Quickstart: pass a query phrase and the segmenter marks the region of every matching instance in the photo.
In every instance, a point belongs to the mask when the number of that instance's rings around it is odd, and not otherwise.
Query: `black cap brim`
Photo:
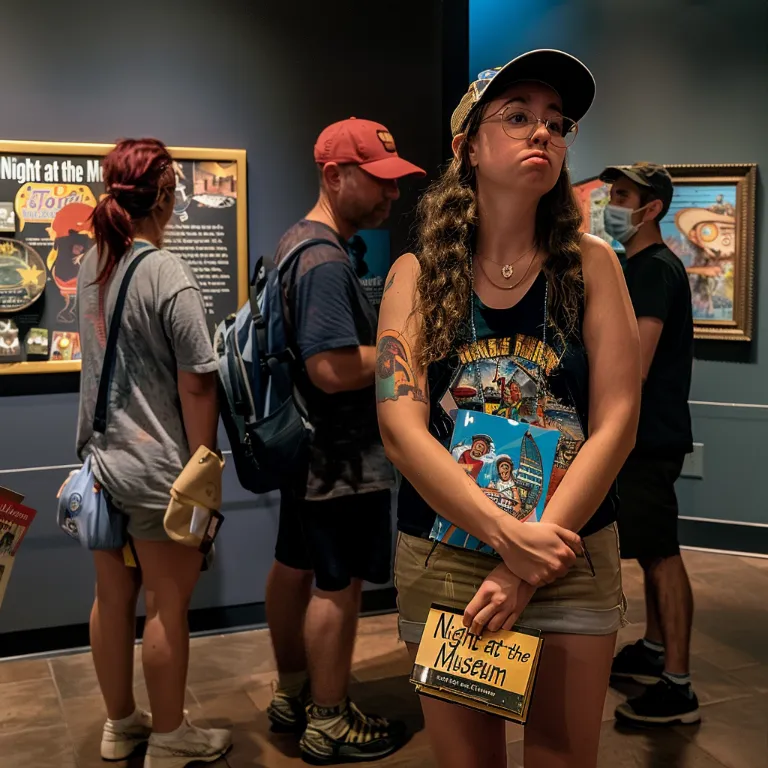
[[[588,111],[594,100],[596,88],[594,77],[590,71],[580,60],[565,52],[553,49],[540,49],[525,53],[506,64],[490,82],[476,105],[487,103],[500,95],[514,83],[522,81],[537,81],[546,84],[558,93],[562,101],[563,115],[578,123]]]
[[[608,167],[599,175],[599,180],[608,183],[612,183],[622,176],[627,178],[631,181],[641,186],[649,188],[653,188],[651,184],[639,175],[633,172],[630,168],[612,167]]]

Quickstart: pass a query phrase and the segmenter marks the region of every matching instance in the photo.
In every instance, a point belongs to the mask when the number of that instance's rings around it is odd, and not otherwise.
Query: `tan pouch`
[[[208,548],[222,519],[218,511],[221,504],[221,490],[224,461],[221,457],[202,445],[194,454],[172,486],[170,494],[171,498],[164,517],[164,529],[171,539],[187,546],[199,548],[208,540]],[[211,536],[211,522],[213,518],[217,523]]]

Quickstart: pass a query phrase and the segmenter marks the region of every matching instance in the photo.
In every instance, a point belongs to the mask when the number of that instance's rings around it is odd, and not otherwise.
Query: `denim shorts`
[[[584,538],[595,572],[594,577],[585,556],[579,556],[573,568],[561,579],[538,589],[517,623],[549,633],[596,635],[611,635],[625,624],[626,602],[622,591],[621,568],[616,525],[612,524]],[[433,549],[433,541],[400,533],[398,538],[395,562],[395,584],[398,594],[399,630],[401,639],[409,643],[419,643],[431,605],[437,603],[464,611],[486,577],[502,561],[492,556],[439,544]]]

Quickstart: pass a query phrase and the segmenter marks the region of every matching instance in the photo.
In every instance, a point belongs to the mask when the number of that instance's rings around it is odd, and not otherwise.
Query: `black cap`
[[[500,95],[512,84],[521,81],[536,81],[544,83],[556,91],[562,100],[564,116],[576,122],[582,119],[589,109],[594,99],[596,86],[592,73],[580,60],[565,52],[553,49],[539,49],[522,54],[502,67],[481,72],[471,85],[452,115],[451,122],[451,135],[455,136],[463,131],[470,116],[478,106],[487,103]]]
[[[639,162],[629,166],[614,166],[606,168],[600,175],[600,180],[608,183],[612,183],[622,176],[642,187],[651,189],[657,198],[661,200],[663,204],[662,212],[656,219],[661,220],[667,213],[670,207],[674,192],[674,188],[672,178],[664,166],[646,162]]]
[[[491,438],[487,435],[483,434],[479,434],[472,437],[472,443],[479,441],[484,441],[490,446],[492,442]]]

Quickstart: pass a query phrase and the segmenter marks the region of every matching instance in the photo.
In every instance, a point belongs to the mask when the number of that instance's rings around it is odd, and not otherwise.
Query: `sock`
[[[665,652],[665,648],[662,644],[643,638],[642,642],[645,650],[652,656],[663,656]]]
[[[332,706],[323,706],[313,703],[308,714],[314,720],[326,720],[338,717],[346,712],[348,704],[348,700],[346,699],[341,702]]]
[[[152,733],[152,741],[163,743],[178,741],[183,739],[190,728],[191,727],[185,717],[182,721],[181,725],[174,731],[167,733]]]
[[[681,674],[671,673],[664,671],[663,676],[671,682],[678,685],[689,685],[691,682],[691,678],[690,673]]]
[[[278,672],[278,690],[289,697],[294,698],[298,697],[301,691],[308,679],[308,674],[306,670],[290,673],[282,673]]]
[[[141,722],[141,712],[137,707],[132,714],[125,718],[118,720],[109,720],[112,726],[118,729],[122,729],[131,727]]]

